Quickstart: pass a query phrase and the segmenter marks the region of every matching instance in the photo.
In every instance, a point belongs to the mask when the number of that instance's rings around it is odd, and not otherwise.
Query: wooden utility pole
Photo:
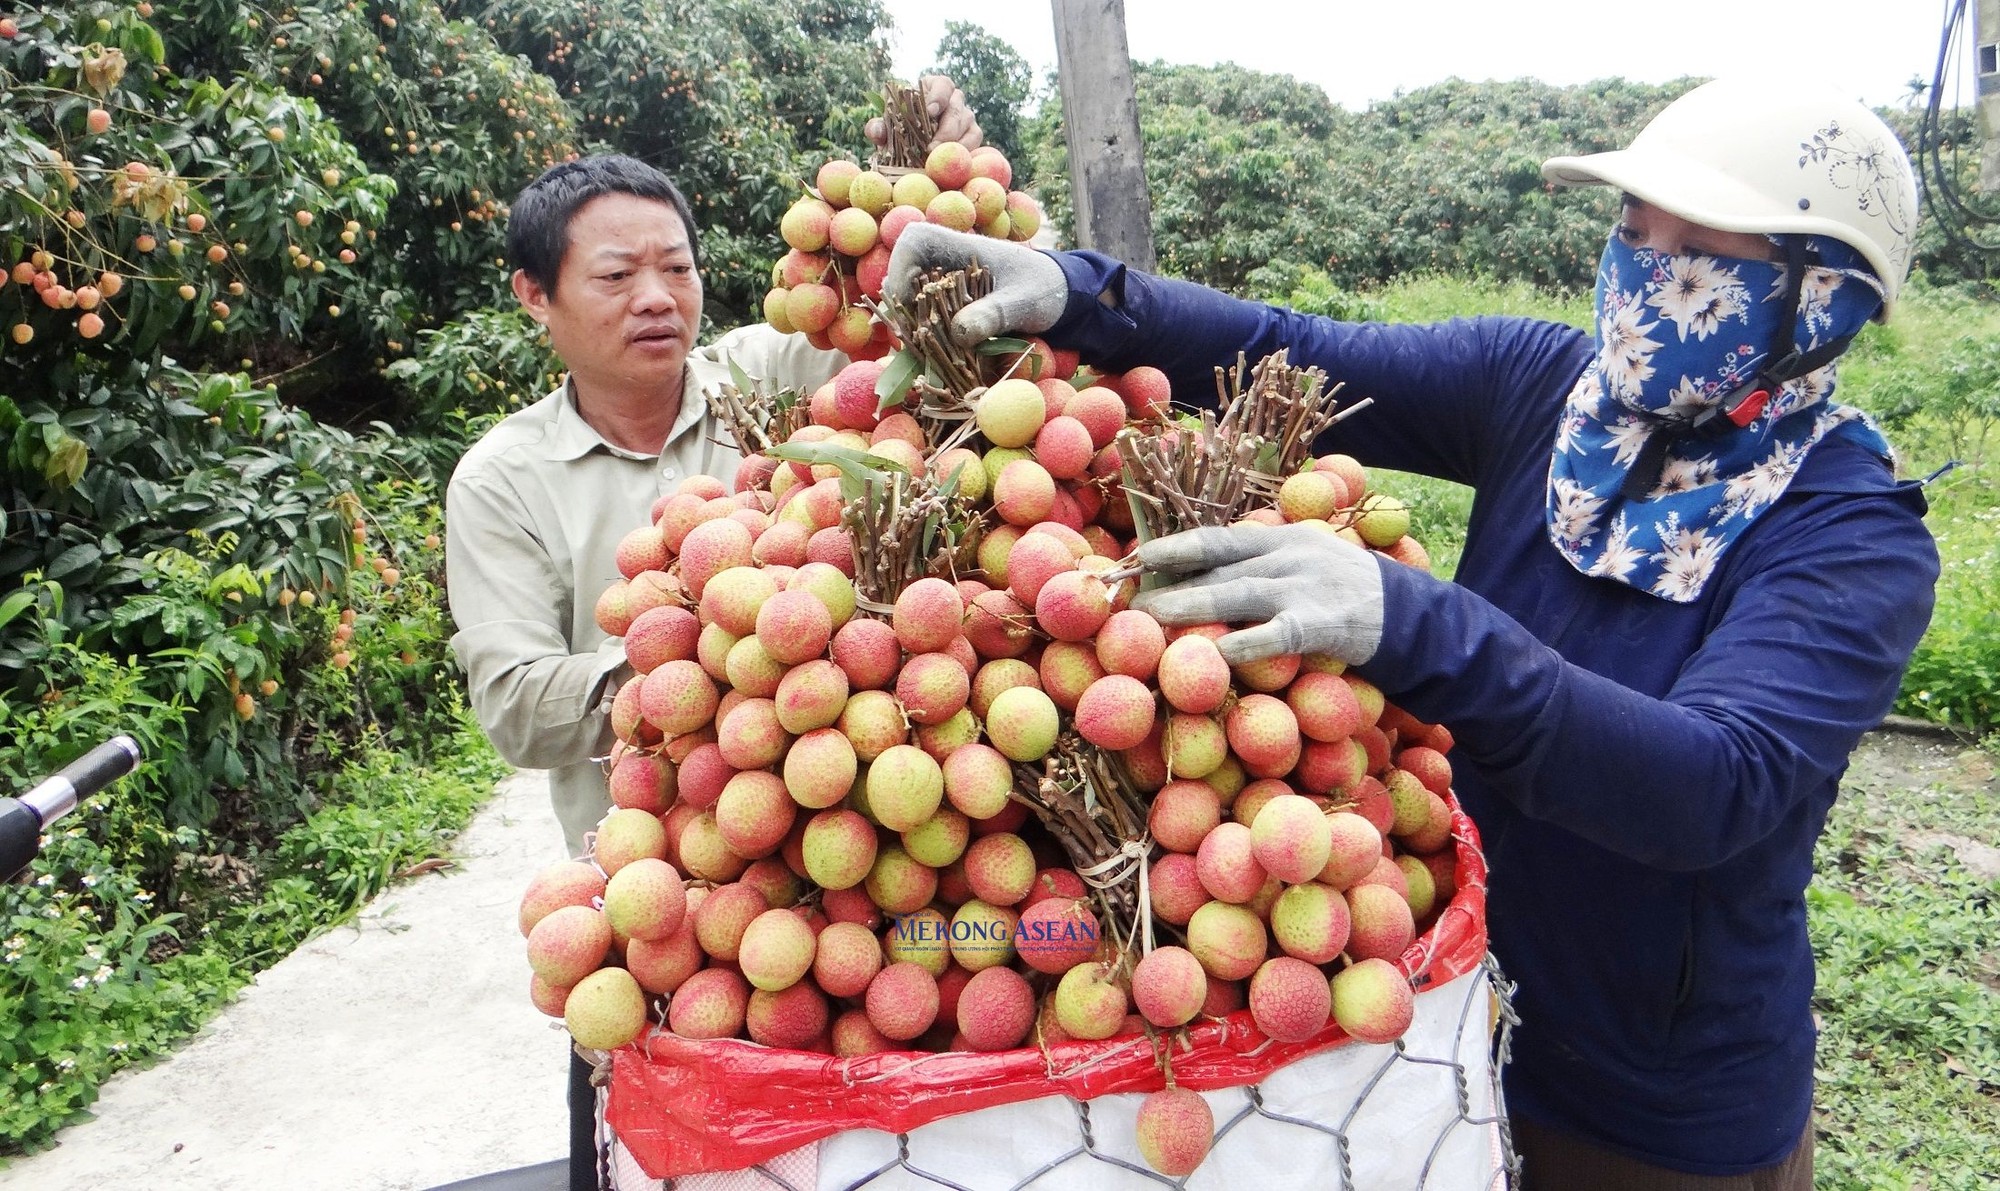
[[[1078,246],[1103,252],[1141,270],[1152,271],[1156,264],[1150,226],[1150,207],[1122,0],[1053,0],[1058,65]]]
[[[1973,43],[1978,113],[1981,127],[1982,149],[1979,189],[1986,194],[2000,193],[2000,44],[2000,0],[1979,0],[1974,9]]]

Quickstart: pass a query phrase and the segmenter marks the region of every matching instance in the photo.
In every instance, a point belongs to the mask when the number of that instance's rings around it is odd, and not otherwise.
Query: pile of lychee
[[[990,145],[971,150],[954,140],[932,147],[921,171],[872,169],[839,157],[820,166],[811,192],[796,200],[782,217],[780,231],[789,251],[776,262],[763,306],[764,318],[780,332],[803,332],[820,349],[840,350],[854,359],[878,358],[892,348],[894,332],[861,301],[880,302],[891,251],[902,231],[912,223],[927,222],[1004,239],[1027,241],[1041,228],[1042,213],[1032,195],[1010,189],[1014,170],[1005,155]]]
[[[1339,1029],[1366,1043],[1394,1041],[1412,1020],[1413,992],[1397,961],[1451,898],[1455,875],[1447,730],[1413,720],[1335,659],[1308,654],[1231,667],[1215,644],[1227,625],[1169,629],[1131,606],[1133,582],[1102,577],[1135,549],[1115,436],[1177,434],[1164,375],[1149,367],[1098,377],[1040,342],[977,398],[968,444],[934,452],[919,418],[878,404],[879,361],[854,362],[809,399],[811,418],[791,443],[847,445],[879,465],[951,483],[978,540],[871,611],[855,584],[856,558],[838,466],[749,455],[733,481],[691,477],[620,543],[618,580],[596,605],[601,626],[622,639],[634,675],[615,693],[609,811],[595,833],[593,855],[541,872],[520,904],[536,1003],[590,1048],[619,1048],[656,1026],[690,1039],[744,1037],[769,1046],[852,1056],[895,1050],[988,1051],[1172,1031],[1240,1010],[1271,1039],[1298,1043]],[[1146,802],[1148,932],[1122,951],[1101,898],[1032,807],[1037,774],[1060,740],[1102,752]],[[1369,492],[1366,472],[1338,454],[1307,463],[1252,520],[1316,524],[1412,565],[1426,565],[1401,503]],[[1205,1101],[1171,1085],[1141,1112],[1141,1148],[1161,1171],[1185,1173],[1206,1153]]]

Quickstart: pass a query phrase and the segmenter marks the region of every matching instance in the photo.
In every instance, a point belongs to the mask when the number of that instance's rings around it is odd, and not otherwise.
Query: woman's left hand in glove
[[[1139,548],[1139,561],[1146,570],[1175,580],[1169,585],[1139,594],[1133,605],[1171,626],[1219,622],[1248,625],[1219,639],[1219,649],[1232,665],[1293,653],[1325,653],[1353,665],[1368,662],[1380,644],[1383,628],[1383,586],[1378,562],[1369,551],[1316,527],[1240,525],[1201,528],[1150,541]]]

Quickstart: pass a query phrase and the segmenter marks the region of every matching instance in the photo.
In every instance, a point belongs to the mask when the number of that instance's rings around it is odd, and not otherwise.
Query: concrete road
[[[453,867],[396,884],[371,903],[354,923],[327,932],[265,972],[194,1039],[152,1067],[123,1073],[104,1086],[92,1120],[63,1130],[53,1150],[14,1160],[0,1175],[0,1188],[64,1189],[146,1187],[153,1191],[404,1191],[557,1158],[566,1154],[566,1034],[527,1000],[528,971],[514,913],[531,874],[561,856],[561,832],[551,811],[545,773],[524,771],[505,780],[458,841]]]

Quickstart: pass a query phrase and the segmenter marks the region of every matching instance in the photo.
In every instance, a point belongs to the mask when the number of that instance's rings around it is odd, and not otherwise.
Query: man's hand
[[[927,149],[948,141],[959,141],[971,150],[983,145],[983,132],[969,106],[963,92],[948,76],[928,75],[919,79],[918,88],[923,96],[927,112],[936,123],[936,132]],[[867,121],[864,131],[869,140],[879,148],[886,146],[888,136],[886,119],[878,116]]]
[[[1051,328],[1061,317],[1068,299],[1067,277],[1052,257],[1036,249],[990,237],[958,232],[934,224],[914,222],[901,233],[892,252],[884,293],[894,301],[910,302],[920,275],[931,270],[964,270],[974,259],[992,275],[993,289],[987,296],[965,306],[952,321],[952,334],[961,344],[972,345],[1008,332],[1038,334]]]
[[[1176,534],[1141,545],[1138,559],[1147,570],[1182,578],[1172,585],[1138,595],[1133,605],[1166,624],[1252,623],[1256,626],[1229,633],[1217,642],[1222,654],[1233,665],[1291,653],[1325,653],[1351,664],[1363,664],[1375,654],[1383,631],[1383,592],[1379,565],[1369,552],[1319,528],[1297,525],[1209,527]]]

